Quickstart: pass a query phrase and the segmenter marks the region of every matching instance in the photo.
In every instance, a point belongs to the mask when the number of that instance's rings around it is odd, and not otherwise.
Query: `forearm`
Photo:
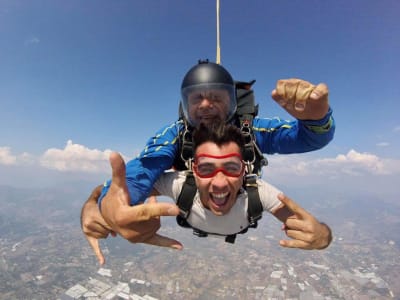
[[[307,141],[310,146],[319,149],[325,146],[333,139],[335,131],[335,121],[332,115],[332,110],[329,108],[328,112],[324,118],[319,120],[298,120],[301,132],[300,133],[303,139]]]
[[[314,121],[301,120],[287,121],[276,118],[277,119],[255,119],[253,128],[256,138],[257,144],[263,153],[272,154],[278,153],[282,154],[301,153],[317,150],[325,146],[333,139],[335,130],[335,123],[332,115],[332,111],[331,108],[323,119]]]

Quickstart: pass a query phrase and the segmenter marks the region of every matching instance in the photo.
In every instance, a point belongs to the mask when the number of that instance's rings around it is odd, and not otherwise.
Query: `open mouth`
[[[210,198],[214,204],[218,207],[220,207],[224,206],[227,202],[229,198],[230,193],[229,192],[225,192],[223,193],[210,193]]]

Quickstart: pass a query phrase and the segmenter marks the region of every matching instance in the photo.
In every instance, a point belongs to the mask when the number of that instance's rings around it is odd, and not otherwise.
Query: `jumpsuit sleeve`
[[[271,119],[265,118],[255,118],[253,124],[253,131],[255,136],[256,142],[262,153],[271,154],[279,153],[280,154],[302,153],[320,149],[327,145],[334,137],[335,127],[335,122],[332,115],[331,107],[326,116],[320,120],[301,120],[287,121],[276,118]]]

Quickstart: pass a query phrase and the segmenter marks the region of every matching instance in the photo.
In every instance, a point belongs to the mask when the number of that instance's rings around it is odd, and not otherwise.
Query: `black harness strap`
[[[193,232],[193,234],[199,237],[207,237],[210,235],[219,236],[223,236],[223,235],[213,233],[209,233],[196,228],[193,228],[192,226]],[[225,238],[225,242],[234,244],[236,238],[236,234],[230,234],[232,235],[228,235],[224,236]],[[244,231],[242,231],[238,233],[242,233]],[[247,229],[246,230],[247,232]]]
[[[256,228],[258,224],[257,221],[262,218],[263,208],[260,198],[258,190],[257,182],[257,175],[255,174],[248,174],[245,176],[245,180],[244,184],[248,195],[248,215],[249,227],[254,228]]]
[[[193,204],[193,200],[197,190],[197,188],[193,174],[193,171],[187,171],[186,179],[176,203],[180,210],[180,214],[176,218],[179,225],[183,227],[192,227],[188,224],[187,219],[188,218]]]
[[[267,161],[257,146],[253,135],[252,126],[254,118],[258,112],[258,105],[255,104],[254,93],[251,87],[254,84],[255,80],[248,83],[244,82],[236,82],[237,88],[238,86],[237,93],[238,105],[236,114],[237,114],[240,128],[245,139],[245,147],[243,156],[243,159],[247,165],[248,173],[245,177],[244,184],[244,188],[247,192],[248,196],[248,215],[249,227],[256,228],[257,226],[257,221],[262,218],[263,208],[259,195],[258,188],[256,180],[261,171],[262,166],[267,165]],[[246,101],[239,101],[242,99],[246,99]]]

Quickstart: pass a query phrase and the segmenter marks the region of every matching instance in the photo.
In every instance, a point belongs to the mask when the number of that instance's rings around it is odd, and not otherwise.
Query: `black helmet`
[[[235,84],[232,77],[225,68],[218,64],[206,61],[199,61],[199,63],[191,68],[186,74],[182,82],[181,89],[182,98],[181,102],[184,115],[191,125],[195,125],[193,119],[192,121],[188,113],[188,95],[194,91],[211,89],[216,90],[220,90],[222,89],[228,91],[229,95],[229,103],[227,103],[228,110],[227,112],[226,121],[230,119],[234,114],[236,110]]]

